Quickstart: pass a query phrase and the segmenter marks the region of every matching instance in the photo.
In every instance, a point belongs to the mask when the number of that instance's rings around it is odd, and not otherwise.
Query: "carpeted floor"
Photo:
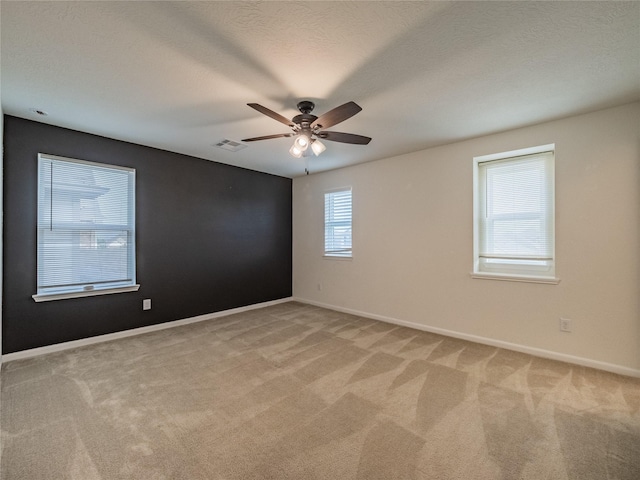
[[[640,479],[640,380],[556,362],[291,302],[205,322],[2,365],[1,404],[2,451],[1,476],[4,480],[117,479],[294,479],[298,480],[399,479]]]

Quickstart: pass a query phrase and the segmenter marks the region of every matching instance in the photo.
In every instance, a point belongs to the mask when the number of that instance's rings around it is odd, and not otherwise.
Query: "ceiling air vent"
[[[227,139],[223,139],[213,144],[214,147],[220,148],[232,152],[236,152],[248,146],[239,142]]]

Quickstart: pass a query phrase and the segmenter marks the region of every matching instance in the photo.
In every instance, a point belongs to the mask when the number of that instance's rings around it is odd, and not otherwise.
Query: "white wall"
[[[640,375],[640,102],[342,169],[294,179],[294,297],[300,300],[479,341],[633,375]],[[534,284],[470,278],[472,267],[472,157],[552,143],[556,144],[556,246],[558,285]],[[353,187],[353,260],[323,259],[323,191],[341,186]],[[559,317],[573,319],[573,333],[559,332]]]

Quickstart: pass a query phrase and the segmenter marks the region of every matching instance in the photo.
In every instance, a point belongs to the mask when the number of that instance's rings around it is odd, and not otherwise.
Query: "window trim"
[[[323,258],[328,259],[335,260],[348,261],[353,259],[353,188],[349,186],[329,189],[324,191],[323,196]],[[349,191],[351,195],[351,211],[350,224],[352,233],[351,236],[351,249],[348,255],[332,254],[331,252],[327,252],[326,247],[326,199],[328,194],[343,192]]]
[[[138,291],[140,287],[139,283],[125,287],[112,287],[87,291],[79,291],[63,293],[36,294],[32,295],[33,300],[38,303],[42,302],[66,299],[87,297],[94,296],[129,292]]]
[[[558,284],[561,280],[557,277],[555,243],[555,143],[476,157],[473,158],[473,269],[470,274],[471,278],[549,284]],[[479,165],[482,163],[514,159],[530,155],[540,154],[546,152],[553,152],[553,167],[550,172],[550,183],[552,191],[552,201],[551,208],[552,218],[550,224],[552,232],[552,263],[550,272],[542,272],[538,274],[534,271],[514,267],[513,272],[487,271],[480,270],[480,184]]]
[[[42,302],[58,300],[137,291],[141,287],[136,281],[136,244],[135,240],[136,234],[135,201],[135,185],[136,171],[134,168],[77,159],[42,153],[38,153],[38,181],[37,192],[38,198],[36,203],[38,223],[40,220],[41,162],[48,160],[59,161],[116,170],[126,171],[132,175],[133,188],[131,188],[129,201],[132,203],[131,214],[132,238],[132,244],[130,254],[134,257],[130,259],[132,274],[132,283],[113,284],[105,287],[101,287],[95,284],[71,289],[67,289],[61,288],[55,291],[47,292],[38,292],[31,296],[35,302]],[[38,238],[36,241],[36,268],[39,269],[40,255],[40,242]],[[35,229],[38,230],[38,224]]]

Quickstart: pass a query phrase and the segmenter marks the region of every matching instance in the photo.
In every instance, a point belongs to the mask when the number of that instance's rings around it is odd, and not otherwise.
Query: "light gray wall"
[[[640,102],[333,171],[297,178],[294,183],[294,296],[304,301],[467,338],[629,374],[640,375],[640,160]],[[472,157],[552,143],[556,144],[556,243],[558,286],[470,278],[472,263]],[[353,187],[353,260],[323,259],[323,191],[344,186]],[[559,317],[573,319],[573,333],[559,332]]]

